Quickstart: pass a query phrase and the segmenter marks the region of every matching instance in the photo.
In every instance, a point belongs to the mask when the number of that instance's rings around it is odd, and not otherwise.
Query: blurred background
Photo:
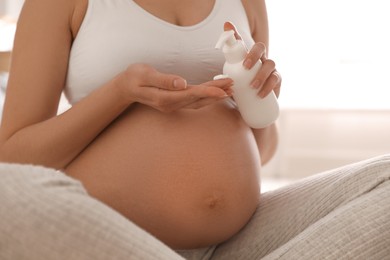
[[[282,110],[279,122],[281,138],[277,156],[265,170],[264,175],[282,179],[293,180],[371,157],[390,152],[390,32],[390,17],[387,13],[390,9],[390,2],[386,0],[269,0],[267,4],[269,16],[270,32],[270,57],[275,60],[283,79],[282,91],[279,100]]]
[[[277,67],[283,78],[282,92],[279,99],[281,114],[278,121],[280,136],[278,152],[271,162],[263,168],[264,189],[271,189],[310,175],[378,155],[390,152],[390,14],[390,2],[385,0],[267,0],[270,31],[270,44],[269,57],[276,61]],[[6,84],[7,72],[15,25],[24,0],[0,0],[0,115]],[[61,105],[60,112],[67,109],[68,105],[64,99]]]

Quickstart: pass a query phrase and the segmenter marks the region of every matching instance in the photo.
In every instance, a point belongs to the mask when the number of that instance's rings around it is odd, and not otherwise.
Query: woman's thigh
[[[338,260],[361,259],[380,260],[389,259],[390,253],[390,249],[389,245],[390,241],[390,180],[382,183],[370,191],[337,208],[280,247],[262,259],[265,260],[295,260],[330,259]]]
[[[0,214],[1,218],[0,227],[0,259],[95,259],[183,259],[162,243],[107,206],[89,196],[81,184],[77,181],[60,172],[42,167],[5,164],[0,164]]]
[[[337,223],[348,223],[349,210],[349,204],[356,203],[360,205],[357,201],[362,200],[361,206],[371,202],[373,203],[379,199],[390,205],[390,196],[384,196],[389,189],[390,170],[390,155],[385,155],[349,165],[313,176],[280,189],[262,194],[261,201],[257,210],[249,223],[238,234],[216,248],[213,253],[211,259],[259,259],[278,249],[314,226],[325,224],[320,220],[328,218]],[[377,216],[389,217],[390,211],[384,207],[378,206],[373,214],[372,221]],[[306,234],[306,242],[310,242],[310,237]],[[337,217],[338,208],[343,208]],[[382,192],[372,192],[380,188]],[[389,233],[387,232],[385,237],[389,240]],[[344,218],[338,222],[338,217]]]

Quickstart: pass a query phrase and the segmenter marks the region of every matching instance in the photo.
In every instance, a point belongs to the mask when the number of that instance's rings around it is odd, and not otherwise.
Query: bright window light
[[[5,20],[0,20],[0,38],[1,36],[0,45],[0,52],[4,52],[9,51],[12,49],[13,45],[13,41],[16,28],[16,24],[14,23],[8,22]]]
[[[306,0],[273,0],[267,2],[270,27],[270,58],[274,59],[283,78],[283,83],[280,101],[281,108],[359,109],[390,109],[390,17],[388,13],[390,9],[390,2],[386,0],[324,0],[320,1]]]

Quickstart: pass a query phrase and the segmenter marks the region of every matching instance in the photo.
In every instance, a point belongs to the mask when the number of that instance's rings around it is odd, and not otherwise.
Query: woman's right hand
[[[161,73],[149,65],[143,64],[132,64],[125,71],[116,78],[116,84],[121,90],[124,95],[127,99],[129,104],[136,102],[144,104],[163,112],[172,112],[181,109],[197,109],[211,104],[222,99],[229,97],[232,93],[231,87],[233,82],[231,79],[214,80],[197,85],[187,85],[186,80],[177,75]]]

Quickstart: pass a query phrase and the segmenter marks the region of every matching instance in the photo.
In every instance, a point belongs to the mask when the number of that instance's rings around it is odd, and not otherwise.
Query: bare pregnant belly
[[[252,131],[244,124],[237,111],[227,102],[221,102],[215,105],[196,110],[183,110],[179,112],[165,114],[148,107],[137,104],[121,116],[108,128],[82,153],[65,169],[68,174],[82,181],[89,193],[110,206],[173,248],[177,249],[201,247],[221,242],[235,234],[247,223],[257,206],[260,192],[258,175],[260,170],[260,161],[259,154]]]

